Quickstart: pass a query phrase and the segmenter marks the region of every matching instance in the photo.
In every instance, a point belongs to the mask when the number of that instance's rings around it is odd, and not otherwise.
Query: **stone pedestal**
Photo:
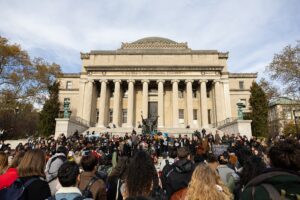
[[[55,135],[55,139],[56,139],[62,134],[63,134],[67,137],[71,136],[77,129],[79,133],[81,133],[89,128],[86,126],[75,121],[71,120],[68,118],[56,118],[55,121],[56,119]]]
[[[224,131],[222,132],[232,135],[230,134],[235,134],[235,135],[239,133],[241,136],[246,135],[249,140],[252,136],[251,124],[252,120],[235,120],[235,121],[228,123],[222,126],[218,127],[219,130]]]

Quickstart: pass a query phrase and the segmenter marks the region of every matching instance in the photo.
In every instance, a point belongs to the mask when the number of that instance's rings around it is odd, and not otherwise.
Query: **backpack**
[[[95,176],[89,181],[89,182],[85,188],[82,192],[82,195],[83,199],[87,199],[88,198],[93,199],[93,195],[91,191],[90,192],[91,187],[99,178]]]
[[[58,156],[52,159],[49,165],[49,168],[47,172],[49,175],[53,174],[55,173],[51,173],[48,171],[52,168],[51,167],[52,164],[55,160],[60,159],[64,162],[68,160],[67,159],[65,156],[61,155]],[[56,179],[57,177],[58,176],[54,176],[53,178],[48,181],[48,183],[49,183]]]
[[[26,188],[32,183],[37,180],[39,180],[40,179],[36,177],[32,177],[34,178],[31,178],[24,183],[20,180],[22,179],[16,179],[15,181],[10,187],[2,189],[0,192],[0,199],[3,200],[24,200],[25,198],[23,194]]]
[[[167,178],[167,177],[169,173],[173,168],[173,167],[174,166],[170,165],[169,160],[165,160],[166,162],[166,164],[163,169],[161,174],[161,178],[160,176],[161,180],[163,189],[165,189]]]
[[[270,171],[272,172],[265,173],[258,176],[253,179],[246,185],[244,190],[241,195],[242,199],[254,199],[258,194],[260,198],[276,200],[278,199],[287,200],[300,200],[300,174],[284,171]]]

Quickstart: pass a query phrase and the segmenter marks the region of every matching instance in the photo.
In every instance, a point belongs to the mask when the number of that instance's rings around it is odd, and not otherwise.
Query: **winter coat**
[[[77,187],[62,187],[56,192],[55,197],[55,199],[58,200],[72,200],[77,197],[81,197],[82,195],[80,191]]]
[[[0,175],[0,190],[4,188],[6,188],[10,186],[19,176],[18,177],[18,173],[16,168],[9,168],[4,174]]]
[[[65,154],[61,153],[57,153],[49,159],[46,165],[45,171],[46,179],[49,184],[51,191],[51,193],[53,196],[56,192],[61,186],[57,178],[58,170],[62,164],[63,164],[66,159],[66,158]]]
[[[103,180],[99,179],[93,183],[90,189],[90,190],[93,195],[93,199],[98,200],[105,200],[107,199],[106,194],[106,186]],[[84,190],[90,181],[95,175],[94,173],[90,172],[82,172],[80,175],[80,181],[78,184],[78,188],[82,191]]]
[[[221,179],[225,185],[228,185],[229,181],[230,180],[228,180],[231,174],[235,173],[235,171],[226,165],[219,165],[217,168],[218,173]]]
[[[181,160],[179,160],[174,163],[168,172],[167,171],[165,175],[166,177],[166,188],[163,188],[166,190],[168,198],[169,196],[170,198],[172,194],[181,189],[187,187],[189,182],[190,182],[191,178],[193,172],[195,167],[194,163],[189,160],[185,159]]]
[[[51,192],[48,184],[43,178],[36,176],[32,176],[28,177],[22,177],[20,178],[23,183],[34,177],[36,177],[40,178],[34,181],[28,186],[26,188],[24,192],[24,196],[26,200],[44,200],[51,196]]]

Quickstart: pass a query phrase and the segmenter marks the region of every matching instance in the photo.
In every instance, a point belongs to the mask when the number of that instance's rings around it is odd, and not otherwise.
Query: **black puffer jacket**
[[[165,174],[166,178],[166,188],[163,188],[166,190],[168,198],[170,198],[172,194],[181,189],[187,187],[189,182],[190,182],[191,178],[193,172],[195,167],[194,163],[189,160],[185,159],[177,161],[173,164],[169,171]]]

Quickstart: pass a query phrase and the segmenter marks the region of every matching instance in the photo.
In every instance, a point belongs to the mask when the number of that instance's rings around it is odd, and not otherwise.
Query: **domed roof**
[[[143,38],[131,43],[132,44],[141,44],[156,43],[163,43],[172,44],[176,44],[178,43],[174,41],[167,38],[159,37],[146,37],[144,38]]]
[[[121,49],[127,49],[125,50],[132,49],[145,49],[149,50],[154,49],[179,49],[181,50],[186,49],[184,50],[188,49],[187,43],[179,43],[169,39],[161,37],[147,37],[138,40],[131,43],[122,43]]]

